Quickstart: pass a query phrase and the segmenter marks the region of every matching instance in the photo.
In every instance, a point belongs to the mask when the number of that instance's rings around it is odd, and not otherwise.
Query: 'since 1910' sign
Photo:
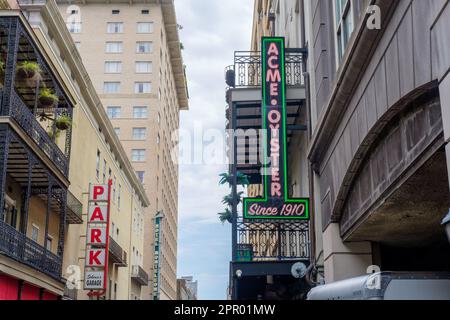
[[[263,147],[264,158],[263,163],[263,177],[264,193],[263,198],[245,198],[243,204],[245,219],[300,219],[305,220],[309,219],[309,198],[289,198],[287,178],[286,107],[285,58],[285,52],[284,37],[269,38],[263,37],[262,43],[262,119],[265,136]]]

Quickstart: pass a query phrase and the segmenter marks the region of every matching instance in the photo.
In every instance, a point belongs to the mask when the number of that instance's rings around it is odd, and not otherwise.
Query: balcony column
[[[46,215],[45,226],[44,243],[44,247],[45,253],[47,250],[48,235],[49,223],[49,219],[50,215],[52,198],[53,192],[53,185],[54,181],[52,176],[48,175],[48,182],[49,180],[47,191],[47,204]]]
[[[9,130],[7,125],[0,125],[0,139],[2,140],[0,143],[0,222],[3,222],[4,216],[3,218],[4,210],[4,200],[6,184],[7,166],[9,150],[10,141],[11,137],[10,138]]]
[[[0,115],[9,115],[10,110],[11,98],[13,96],[15,77],[15,72],[17,60],[17,55],[19,43],[20,36],[19,29],[19,19],[13,17],[9,18],[2,18],[8,20],[8,24],[7,53],[7,57],[5,63],[5,74],[3,94],[1,109]]]
[[[33,173],[32,171],[36,160],[34,158],[31,153],[32,152],[27,151],[28,161],[28,171],[27,178],[28,176],[27,186],[23,195],[23,213],[21,223],[21,231],[25,236],[27,233],[28,220],[29,212],[29,204],[32,190],[32,177]]]
[[[57,255],[62,258],[64,253],[64,241],[66,224],[67,204],[67,194],[68,194],[67,190],[66,190],[62,188],[62,192],[60,198],[60,214],[59,233]]]

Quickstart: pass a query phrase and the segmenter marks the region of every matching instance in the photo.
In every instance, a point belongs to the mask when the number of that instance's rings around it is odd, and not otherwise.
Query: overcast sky
[[[190,110],[181,113],[181,147],[194,142],[186,137],[186,132],[193,134],[195,128],[225,130],[225,95],[224,68],[233,63],[233,54],[235,50],[248,50],[250,46],[253,9],[253,0],[175,0],[178,22],[184,28],[179,32],[184,46],[183,55],[186,66],[190,99]],[[218,186],[219,174],[226,171],[225,165],[187,164],[180,164],[178,254],[178,276],[192,275],[199,281],[199,299],[225,299],[228,282],[229,263],[231,256],[231,227],[220,223],[216,214],[224,209],[221,201],[224,195],[230,193],[229,188]],[[221,141],[214,141],[211,143],[221,143]]]

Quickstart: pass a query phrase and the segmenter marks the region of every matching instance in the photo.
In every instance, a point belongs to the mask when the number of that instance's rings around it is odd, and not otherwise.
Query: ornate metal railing
[[[238,256],[235,260],[248,261],[277,261],[301,259],[308,259],[310,256],[310,242],[308,222],[249,222],[239,219],[237,223],[238,242],[237,247]]]
[[[236,51],[234,58],[234,65],[230,66],[226,68],[226,82],[229,87],[257,87],[261,86],[261,53],[256,51]],[[303,57],[304,53],[296,51],[292,52],[287,49],[285,60],[286,76],[286,86],[304,86],[303,68]]]
[[[35,116],[27,106],[23,102],[14,89],[11,99],[11,107],[10,114],[27,134],[44,152],[53,162],[66,177],[68,173],[68,159],[56,144],[50,137],[44,128],[40,125]]]
[[[127,266],[127,254],[117,242],[110,236],[109,239],[109,247],[110,259],[120,267],[121,266]]]
[[[29,266],[59,281],[61,279],[62,259],[27,237],[9,225],[2,221],[0,221],[0,253]]]
[[[138,265],[134,265],[133,267],[132,265],[132,271],[131,275],[132,279],[136,280],[138,283],[144,286],[148,285],[149,277],[148,275],[143,268]]]
[[[69,191],[67,191],[67,218],[67,223],[72,224],[82,224],[83,222],[82,214],[83,206],[81,202]]]

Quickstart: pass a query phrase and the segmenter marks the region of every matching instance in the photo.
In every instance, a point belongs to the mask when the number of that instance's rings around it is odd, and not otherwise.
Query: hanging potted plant
[[[64,114],[62,114],[55,119],[55,125],[58,130],[64,131],[68,129],[72,126],[72,121],[70,117]]]
[[[17,76],[19,79],[26,80],[32,79],[40,75],[42,71],[38,63],[37,62],[29,61],[22,61],[24,62],[20,62],[17,66]]]
[[[48,130],[47,133],[49,137],[53,140],[54,140],[60,137],[61,133],[61,130],[57,129],[56,130],[52,131],[54,130]]]
[[[41,106],[45,108],[53,107],[58,101],[59,100],[58,96],[53,93],[51,89],[45,88],[44,88],[40,90],[39,97],[38,99]]]

